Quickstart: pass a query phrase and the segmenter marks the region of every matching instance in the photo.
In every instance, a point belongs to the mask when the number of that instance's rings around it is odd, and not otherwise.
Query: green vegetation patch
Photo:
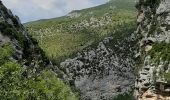
[[[9,24],[6,23],[8,22],[0,22],[0,29],[3,35],[10,37],[12,39],[13,38],[17,39],[20,45],[23,46],[23,42],[25,38],[23,34],[18,32],[16,28],[13,26]]]
[[[5,61],[9,59],[9,57],[11,57],[13,53],[13,48],[11,44],[12,43],[8,43],[4,44],[1,48],[0,46],[0,65],[2,65]]]
[[[170,62],[168,61],[170,61],[170,44],[168,43],[163,42],[161,43],[154,43],[152,48],[150,52],[149,50],[149,54],[150,54],[152,59],[157,62],[159,63],[161,57],[161,60],[166,61]]]
[[[114,98],[113,100],[135,100],[133,94],[134,93],[127,94],[129,93],[124,93],[126,94],[121,94]]]
[[[1,47],[0,48],[0,99],[5,100],[78,100],[79,98],[79,96],[78,95],[73,93],[70,87],[64,83],[57,77],[55,73],[49,70],[44,70],[39,73],[36,74],[36,75],[32,73],[29,77],[24,73],[28,71],[28,69],[21,65],[9,59],[13,56],[12,55],[14,50],[11,44],[12,43],[6,43]]]
[[[166,73],[164,73],[164,77],[166,81],[167,80],[169,83],[170,81],[170,72]]]
[[[29,88],[33,88],[31,89],[34,90],[34,94],[32,94],[32,98],[35,98],[41,100],[78,100],[78,95],[72,93],[72,92],[69,86],[65,85],[60,79],[58,79],[54,73],[54,72],[48,70],[44,70],[39,76],[35,78],[35,80],[33,79],[29,80]]]
[[[39,75],[33,77],[27,78],[22,75],[25,70],[24,70],[22,66],[14,62],[10,61],[7,62],[0,66],[0,98],[3,100],[78,100],[78,96],[74,94],[73,93],[68,85],[66,85],[60,80],[57,77],[52,71],[46,70],[42,71]]]

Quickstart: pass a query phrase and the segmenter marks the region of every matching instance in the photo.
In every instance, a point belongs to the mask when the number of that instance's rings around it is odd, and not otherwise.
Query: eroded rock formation
[[[113,37],[108,37],[98,44],[97,48],[91,48],[82,52],[83,53],[78,53],[78,56],[72,59],[68,59],[64,62],[61,63],[61,68],[65,70],[66,75],[65,79],[69,80],[76,88],[80,90],[82,100],[109,100],[118,95],[131,92],[134,86],[135,79],[134,70],[134,65],[136,64],[134,60],[135,50],[135,44],[134,46],[135,40],[131,37],[129,35],[129,37],[116,40],[115,41]],[[123,51],[125,50],[126,52]]]
[[[170,76],[169,78],[170,67],[169,60],[170,62],[169,56],[170,46],[169,48],[170,38],[170,1],[168,0],[139,0],[139,2],[137,5],[138,11],[139,9],[138,23],[138,27],[136,33],[137,34],[141,35],[141,39],[139,43],[140,45],[141,66],[141,68],[139,71],[138,75],[139,75],[136,79],[135,89],[135,93],[137,100],[169,100],[170,98]]]

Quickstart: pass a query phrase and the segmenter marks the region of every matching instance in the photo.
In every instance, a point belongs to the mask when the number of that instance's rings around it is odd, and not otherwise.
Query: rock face
[[[13,15],[11,11],[4,6],[0,0],[0,49],[6,43],[11,43],[14,49],[14,53],[11,58],[12,59],[17,62],[23,65],[29,69],[31,69],[30,71],[34,70],[35,72],[33,73],[36,73],[36,71],[40,71],[41,69],[42,68],[43,70],[43,67],[51,65],[50,64],[50,62],[45,55],[43,51],[39,48],[38,44],[34,39],[30,37],[25,29],[21,23],[18,17]],[[31,73],[33,72],[29,72],[27,74]],[[35,67],[36,66],[38,67]],[[41,68],[40,67],[41,65]]]
[[[101,42],[100,42],[96,48],[89,48],[88,50],[84,50],[82,53],[78,53],[78,56],[72,59],[68,59],[64,62],[62,62],[60,67],[65,70],[64,71],[66,75],[65,79],[70,81],[71,84],[75,85],[76,88],[80,90],[82,100],[109,100],[117,95],[131,92],[133,87],[134,87],[135,77],[134,72],[134,68],[133,66],[135,65],[134,56],[135,55],[133,51],[135,50],[134,41],[131,37],[124,38],[121,40],[114,40],[113,37],[107,37]],[[126,53],[122,51],[126,50]]]
[[[169,56],[170,46],[169,48],[170,43],[169,38],[170,40],[170,1],[168,0],[139,0],[139,2],[137,5],[137,7],[139,11],[138,18],[137,23],[138,21],[138,28],[136,32],[136,33],[140,35],[141,39],[139,43],[140,47],[141,61],[141,66],[138,77],[136,78],[135,89],[135,93],[136,99],[141,100],[169,100],[170,98],[170,78],[169,74],[170,70],[169,71],[170,67],[169,60],[170,62]]]

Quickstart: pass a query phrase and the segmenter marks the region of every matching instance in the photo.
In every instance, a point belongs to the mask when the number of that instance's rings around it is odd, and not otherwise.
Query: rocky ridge
[[[14,49],[14,53],[11,58],[12,59],[19,63],[24,65],[30,68],[31,68],[30,72],[32,69],[32,68],[36,71],[40,70],[42,69],[38,67],[36,68],[32,66],[41,66],[42,68],[46,66],[50,66],[50,62],[46,56],[45,58],[45,55],[43,51],[39,48],[38,43],[34,39],[30,37],[24,27],[21,23],[18,17],[13,15],[11,11],[4,6],[0,0],[0,3],[0,39],[0,45],[2,48],[3,44],[10,42],[8,43],[11,43]],[[29,73],[31,74],[31,72]]]

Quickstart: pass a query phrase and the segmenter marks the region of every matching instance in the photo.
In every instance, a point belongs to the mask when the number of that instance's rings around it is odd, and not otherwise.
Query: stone
[[[77,18],[81,16],[81,13],[75,12],[77,11],[73,11],[71,12],[67,15],[67,16],[71,18]]]
[[[145,51],[147,52],[151,50],[152,48],[152,46],[151,45],[147,45],[146,47],[145,45]]]
[[[137,21],[138,23],[142,22],[142,21],[144,18],[144,14],[142,12],[138,17]]]

